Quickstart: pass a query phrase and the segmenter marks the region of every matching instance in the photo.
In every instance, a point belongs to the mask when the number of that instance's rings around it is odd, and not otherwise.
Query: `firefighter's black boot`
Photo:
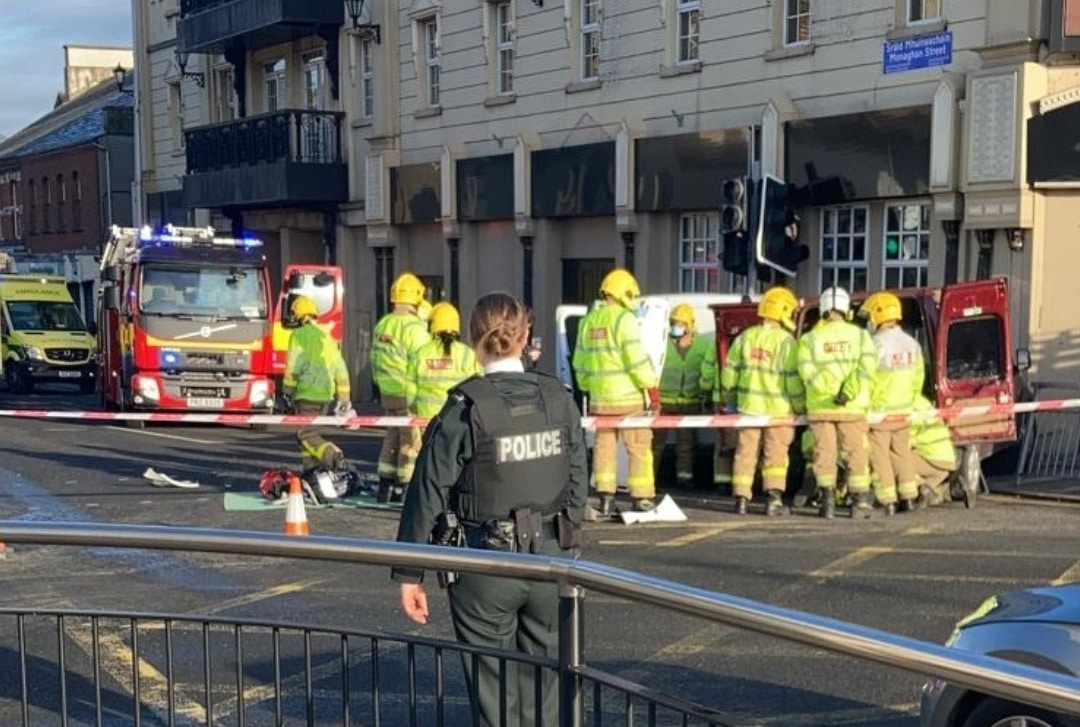
[[[734,514],[742,516],[747,514],[748,499],[744,497],[736,497],[734,503],[733,510]]]
[[[598,510],[600,517],[609,518],[614,514],[614,496],[609,494],[602,494],[600,497],[599,509]]]
[[[884,516],[889,517],[894,516],[897,512],[897,503],[893,502],[890,502],[884,505],[883,512]]]
[[[870,518],[873,510],[869,492],[859,492],[852,495],[853,502],[851,512],[851,518]]]
[[[784,506],[781,492],[777,490],[768,490],[768,502],[765,515],[770,517],[779,516],[784,514]]]
[[[903,513],[911,512],[916,509],[914,502],[910,499],[901,499],[899,503],[899,511]]]
[[[389,503],[394,487],[394,481],[388,478],[380,478],[377,493],[377,502],[382,503]]]
[[[400,484],[395,484],[392,488],[389,500],[390,503],[395,504],[402,503],[405,495],[405,487]]]
[[[819,510],[819,516],[826,519],[833,519],[835,516],[836,503],[835,505],[835,494],[832,488],[820,488],[821,504]]]

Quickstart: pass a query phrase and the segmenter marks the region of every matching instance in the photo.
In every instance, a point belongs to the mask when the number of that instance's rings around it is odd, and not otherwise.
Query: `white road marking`
[[[105,428],[128,433],[183,441],[199,444],[221,444],[220,440],[208,440],[165,433],[148,431],[144,429],[133,429],[125,427],[113,426],[110,425]]]

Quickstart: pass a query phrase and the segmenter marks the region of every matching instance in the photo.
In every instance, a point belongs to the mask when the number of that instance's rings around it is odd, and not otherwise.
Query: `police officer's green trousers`
[[[461,573],[460,580],[448,589],[451,612],[458,640],[467,644],[511,651],[517,650],[541,657],[556,658],[558,648],[558,588],[556,584],[516,580]],[[498,659],[487,657],[474,660],[471,654],[462,653],[463,664],[476,718],[475,724],[481,727],[497,727],[502,724],[524,727],[555,727],[558,723],[558,676],[550,669],[538,670],[542,685],[541,719],[537,722],[536,687],[537,670],[530,666],[505,663],[506,721],[500,720],[500,668]]]

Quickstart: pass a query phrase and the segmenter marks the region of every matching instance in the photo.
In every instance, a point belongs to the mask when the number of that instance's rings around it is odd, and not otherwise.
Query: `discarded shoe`
[[[733,511],[735,515],[747,515],[747,508],[748,502],[746,497],[736,497],[734,502]]]

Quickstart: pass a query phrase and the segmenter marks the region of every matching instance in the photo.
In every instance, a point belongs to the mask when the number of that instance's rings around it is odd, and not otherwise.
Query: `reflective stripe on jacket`
[[[448,392],[463,381],[475,375],[482,374],[483,368],[479,363],[473,350],[459,339],[451,342],[449,355],[446,354],[443,340],[437,337],[420,348],[410,357],[406,377],[406,395],[411,413],[419,417],[430,419],[440,412],[447,399]]]
[[[674,339],[669,338],[664,364],[659,383],[661,404],[673,405],[698,404],[702,395],[701,380],[701,372],[703,363],[710,349],[715,347],[713,339],[694,334],[688,349],[681,351]]]
[[[875,411],[901,413],[911,413],[916,399],[922,394],[925,377],[925,365],[921,347],[917,340],[896,326],[876,331],[873,338],[877,351],[877,368],[872,378],[871,399],[871,409]]]
[[[729,348],[721,373],[722,399],[728,403],[734,403],[741,414],[784,416],[803,412],[805,405],[805,391],[797,370],[797,344],[792,334],[779,326],[759,324],[747,328],[736,337]]]
[[[370,357],[373,379],[382,396],[405,397],[406,372],[410,355],[431,340],[427,327],[415,314],[391,312],[383,317],[377,324],[372,334],[372,347]]]
[[[910,437],[911,445],[916,454],[931,462],[951,465],[954,470],[958,465],[957,453],[952,441],[950,430],[940,417],[936,415],[928,419],[917,419],[912,421],[910,427]],[[914,405],[914,411],[919,412],[930,411],[934,409],[933,405],[924,396],[918,396]]]
[[[347,368],[336,342],[321,328],[309,321],[293,331],[290,337],[283,386],[295,400],[314,403],[328,403],[336,398],[347,401],[350,394],[350,386]]]
[[[870,402],[871,384],[877,361],[876,348],[868,332],[852,323],[842,320],[823,320],[798,340],[798,371],[805,387],[807,413],[867,413]],[[849,400],[845,406],[838,406],[833,400],[842,390]]]
[[[603,406],[646,406],[643,392],[658,385],[658,377],[641,343],[640,330],[636,317],[622,306],[614,303],[602,303],[589,312],[580,322],[572,364],[580,388],[588,395],[591,402]]]

